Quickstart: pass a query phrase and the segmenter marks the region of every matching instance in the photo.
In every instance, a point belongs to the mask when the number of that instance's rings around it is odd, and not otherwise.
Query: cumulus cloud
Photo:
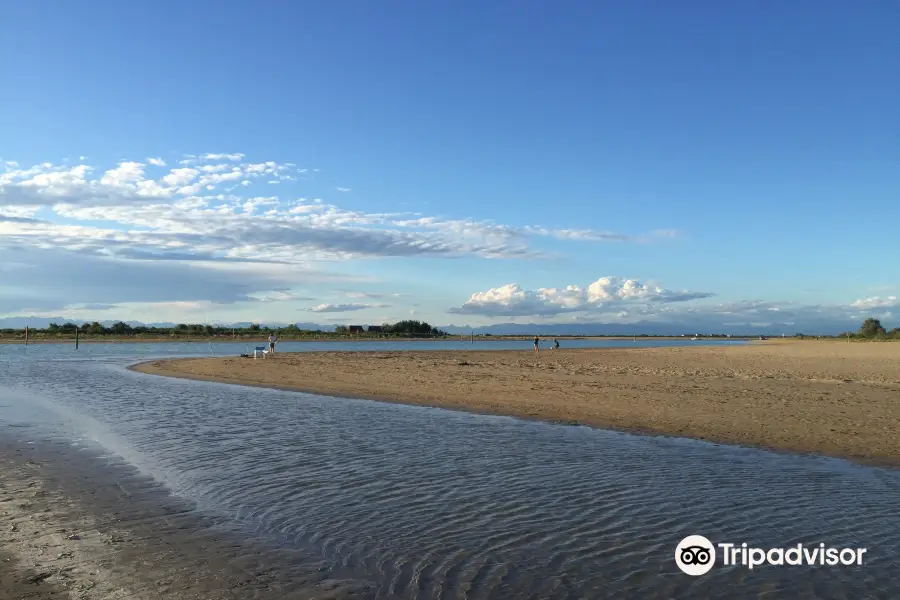
[[[166,162],[161,158],[148,158],[147,161],[149,165],[155,166],[162,167],[166,166]]]
[[[882,298],[878,296],[857,300],[851,304],[852,307],[860,309],[875,309],[896,308],[900,309],[900,300],[895,296],[889,296]]]
[[[322,313],[345,312],[357,311],[372,308],[384,308],[388,305],[378,304],[354,303],[338,304],[328,304],[324,303],[307,309],[309,312]]]
[[[899,325],[900,303],[896,297],[872,298],[833,304],[804,304],[790,301],[756,300],[713,302],[711,294],[669,290],[614,278],[603,278],[584,289],[573,285],[563,289],[548,288],[530,291],[511,284],[475,294],[462,306],[449,309],[448,313],[474,316],[498,323],[509,322],[545,324],[554,323],[571,323],[575,332],[580,331],[579,327],[610,326],[602,330],[607,333],[637,330],[641,332],[663,334],[700,333],[751,333],[758,331],[792,334],[797,333],[835,333],[854,330],[868,317],[880,318],[887,328]]]
[[[584,287],[572,285],[562,288],[543,288],[528,291],[513,283],[475,293],[462,306],[451,308],[448,313],[490,316],[551,316],[567,313],[583,312],[644,303],[674,303],[711,297],[712,293],[670,290],[655,286],[644,284],[637,280],[614,277],[603,277]]]

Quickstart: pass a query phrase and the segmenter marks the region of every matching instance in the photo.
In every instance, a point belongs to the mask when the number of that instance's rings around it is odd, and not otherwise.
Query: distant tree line
[[[80,336],[87,338],[117,337],[154,338],[258,338],[274,331],[280,338],[336,337],[446,337],[448,333],[425,322],[414,320],[403,320],[396,323],[371,326],[339,325],[332,331],[301,329],[294,324],[278,327],[273,327],[256,324],[240,327],[203,324],[178,324],[173,327],[133,326],[120,320],[108,326],[97,322],[85,322],[80,325],[72,322],[52,323],[45,329],[29,328],[29,335],[34,339],[75,337],[76,328]],[[900,327],[887,330],[877,318],[867,318],[858,330],[831,335],[796,333],[791,336],[798,339],[817,338],[825,339],[844,338],[860,340],[900,340]],[[747,339],[758,335],[704,334],[687,334],[682,337]],[[7,328],[0,330],[0,338],[24,338],[24,329]],[[574,334],[546,334],[541,337],[624,337],[620,335],[589,336]],[[534,334],[524,330],[521,334],[507,334],[506,337],[530,337]],[[636,334],[640,338],[673,337],[668,335]],[[495,337],[488,333],[474,334],[480,338]]]
[[[900,326],[889,331],[884,328],[879,319],[871,318],[867,318],[863,323],[858,331],[855,335],[861,338],[872,339],[885,338],[900,339]]]
[[[386,324],[366,328],[361,326],[351,331],[352,326],[337,326],[334,331],[300,329],[294,324],[277,327],[271,327],[258,324],[251,324],[245,327],[236,327],[205,324],[179,324],[172,327],[135,326],[119,321],[107,326],[95,321],[78,324],[71,322],[61,323],[51,323],[45,329],[29,328],[29,334],[33,339],[74,337],[76,333],[86,338],[119,337],[158,338],[213,338],[217,337],[234,338],[245,338],[267,336],[273,331],[281,338],[324,337],[343,337],[349,335],[357,335],[388,337],[441,337],[449,334],[424,322],[408,320],[392,324]],[[0,329],[0,333],[5,337],[24,337],[25,329]]]
[[[65,337],[74,336],[77,328],[79,335],[87,337],[146,337],[150,338],[161,337],[242,337],[266,335],[273,330],[283,335],[310,335],[314,334],[327,335],[332,332],[301,330],[295,325],[276,328],[254,324],[244,327],[236,327],[205,324],[178,324],[173,327],[135,326],[119,321],[107,326],[95,321],[78,324],[70,322],[61,324],[51,323],[45,329],[29,328],[29,334],[36,338],[45,337]],[[1,329],[2,334],[24,334],[24,329]]]
[[[867,318],[857,331],[849,331],[834,335],[812,335],[800,333],[795,334],[794,337],[799,338],[844,338],[866,340],[889,340],[893,339],[900,340],[900,326],[887,331],[878,318]]]
[[[398,337],[440,337],[447,336],[447,333],[425,322],[414,320],[404,320],[391,324],[387,323],[377,326],[348,326],[340,325],[335,328],[335,333],[342,335],[349,334],[358,334],[376,335]]]

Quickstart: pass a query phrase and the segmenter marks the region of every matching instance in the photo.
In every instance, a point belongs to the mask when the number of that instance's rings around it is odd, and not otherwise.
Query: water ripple
[[[894,578],[900,554],[900,472],[859,467],[831,459],[784,455],[666,438],[643,438],[616,433],[430,409],[152,377],[124,371],[127,356],[101,358],[52,360],[9,360],[0,371],[1,421],[19,424],[53,415],[70,436],[95,440],[206,510],[227,516],[248,532],[317,553],[328,564],[378,583],[373,597],[431,599],[638,597],[797,597],[900,597],[900,583]],[[717,568],[701,579],[681,575],[672,559],[677,541],[689,534],[760,547],[824,544],[869,547],[868,564],[858,568]]]

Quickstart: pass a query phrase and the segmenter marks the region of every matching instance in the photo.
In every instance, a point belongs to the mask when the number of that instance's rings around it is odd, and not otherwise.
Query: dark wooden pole
[[[29,345],[28,344],[28,342],[29,330],[27,325],[25,328],[25,346]]]
[[[79,346],[79,329],[77,326],[75,329],[75,350],[78,350]]]

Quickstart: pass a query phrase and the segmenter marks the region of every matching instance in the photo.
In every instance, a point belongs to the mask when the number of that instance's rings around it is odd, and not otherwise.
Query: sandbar
[[[900,467],[900,344],[798,341],[734,345],[545,350],[536,354],[531,351],[479,350],[479,344],[460,343],[460,350],[424,351],[336,351],[281,353],[266,359],[227,357],[154,360],[131,367],[142,373],[307,392],[330,396],[360,398],[536,419],[649,434],[685,437],[715,442],[843,458],[861,463]]]

